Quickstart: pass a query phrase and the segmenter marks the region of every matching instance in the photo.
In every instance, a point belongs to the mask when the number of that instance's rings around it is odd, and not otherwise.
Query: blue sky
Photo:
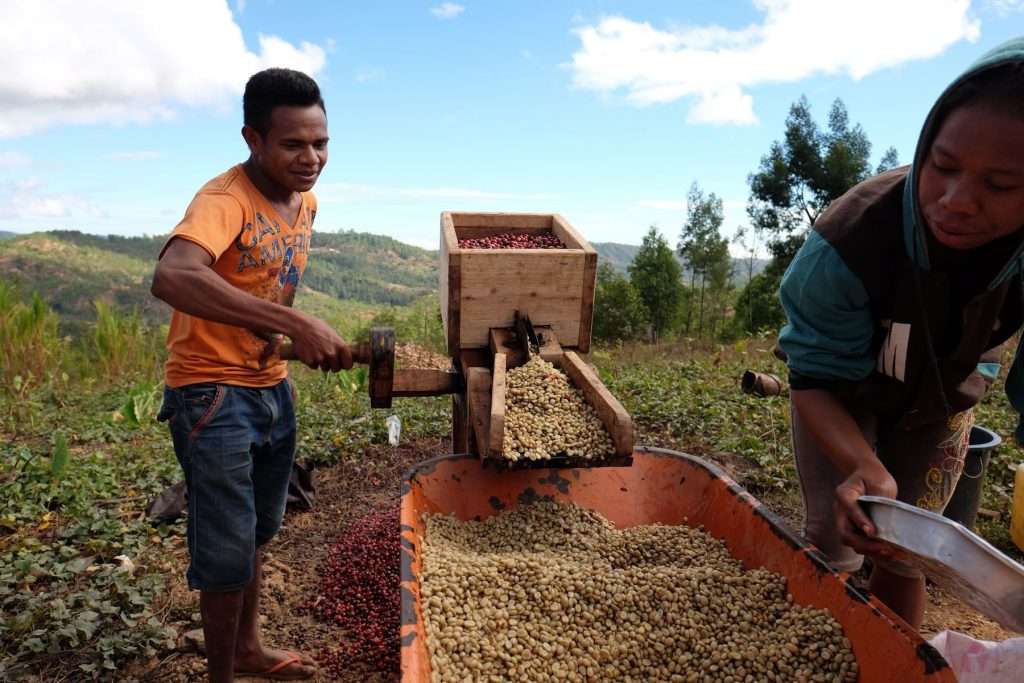
[[[133,2],[7,0],[0,48],[0,230],[76,229],[101,234],[161,234],[171,230],[199,185],[247,156],[240,134],[240,91],[248,74],[266,66],[291,66],[314,74],[325,93],[331,138],[329,162],[317,186],[319,230],[356,229],[384,234],[435,249],[442,210],[562,212],[589,240],[639,243],[648,226],[655,224],[674,241],[685,216],[685,193],[693,181],[726,200],[727,233],[744,221],[748,175],[781,132],[790,103],[805,93],[820,122],[837,96],[873,142],[874,162],[890,144],[908,161],[924,114],[941,89],[974,58],[1005,39],[1024,33],[1024,0],[691,0],[687,2],[411,2],[369,3],[291,0],[194,0]]]

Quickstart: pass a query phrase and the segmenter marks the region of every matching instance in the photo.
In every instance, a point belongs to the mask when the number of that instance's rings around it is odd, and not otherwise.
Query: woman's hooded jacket
[[[838,395],[852,409],[868,409],[892,424],[908,428],[948,418],[978,402],[998,374],[1002,346],[1022,324],[1022,258],[1024,229],[974,252],[948,255],[930,237],[918,204],[917,177],[946,111],[944,102],[954,88],[988,70],[1012,62],[1024,64],[1024,39],[1015,39],[987,54],[950,85],[936,102],[923,125],[912,166],[895,169],[864,181],[839,198],[820,216],[783,278],[779,294],[789,322],[780,333],[779,345],[787,358],[792,389],[826,388]],[[1024,367],[1019,348],[1005,386],[1013,407],[1024,413]]]

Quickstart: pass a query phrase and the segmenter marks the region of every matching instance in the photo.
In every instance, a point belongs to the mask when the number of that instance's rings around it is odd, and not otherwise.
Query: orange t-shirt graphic
[[[263,299],[288,306],[292,303],[306,264],[317,206],[315,196],[310,192],[302,193],[302,204],[294,224],[288,226],[248,177],[240,164],[201,187],[170,237],[186,239],[206,249],[214,259],[213,269],[232,286]],[[268,361],[275,340],[247,329],[201,319],[175,310],[172,316],[167,342],[169,356],[165,369],[165,383],[172,388],[198,383],[221,383],[253,387],[264,387],[276,384],[287,376],[287,363],[276,359]]]

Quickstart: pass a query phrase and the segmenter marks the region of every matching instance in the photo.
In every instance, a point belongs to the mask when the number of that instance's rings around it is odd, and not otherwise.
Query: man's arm
[[[157,264],[151,289],[152,294],[181,312],[210,321],[272,333],[283,333],[292,340],[296,357],[310,367],[334,371],[351,368],[352,362],[350,350],[332,328],[321,320],[286,306],[261,299],[232,286],[212,269],[213,258],[204,248],[186,239],[172,239]]]

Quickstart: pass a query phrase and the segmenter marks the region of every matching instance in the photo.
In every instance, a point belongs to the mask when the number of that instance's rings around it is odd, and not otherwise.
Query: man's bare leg
[[[240,613],[240,618],[237,628],[237,637],[234,644],[234,671],[248,672],[252,673],[266,671],[292,656],[285,650],[264,648],[261,642],[259,624],[259,600],[262,583],[262,551],[257,549],[254,562],[254,577],[241,593],[243,598]],[[311,659],[302,656],[302,662],[284,667],[277,675],[301,679],[313,676],[316,670]]]
[[[202,591],[200,595],[200,608],[202,619],[210,683],[230,683],[234,680],[236,643],[242,609],[244,590],[225,592],[214,592]]]

